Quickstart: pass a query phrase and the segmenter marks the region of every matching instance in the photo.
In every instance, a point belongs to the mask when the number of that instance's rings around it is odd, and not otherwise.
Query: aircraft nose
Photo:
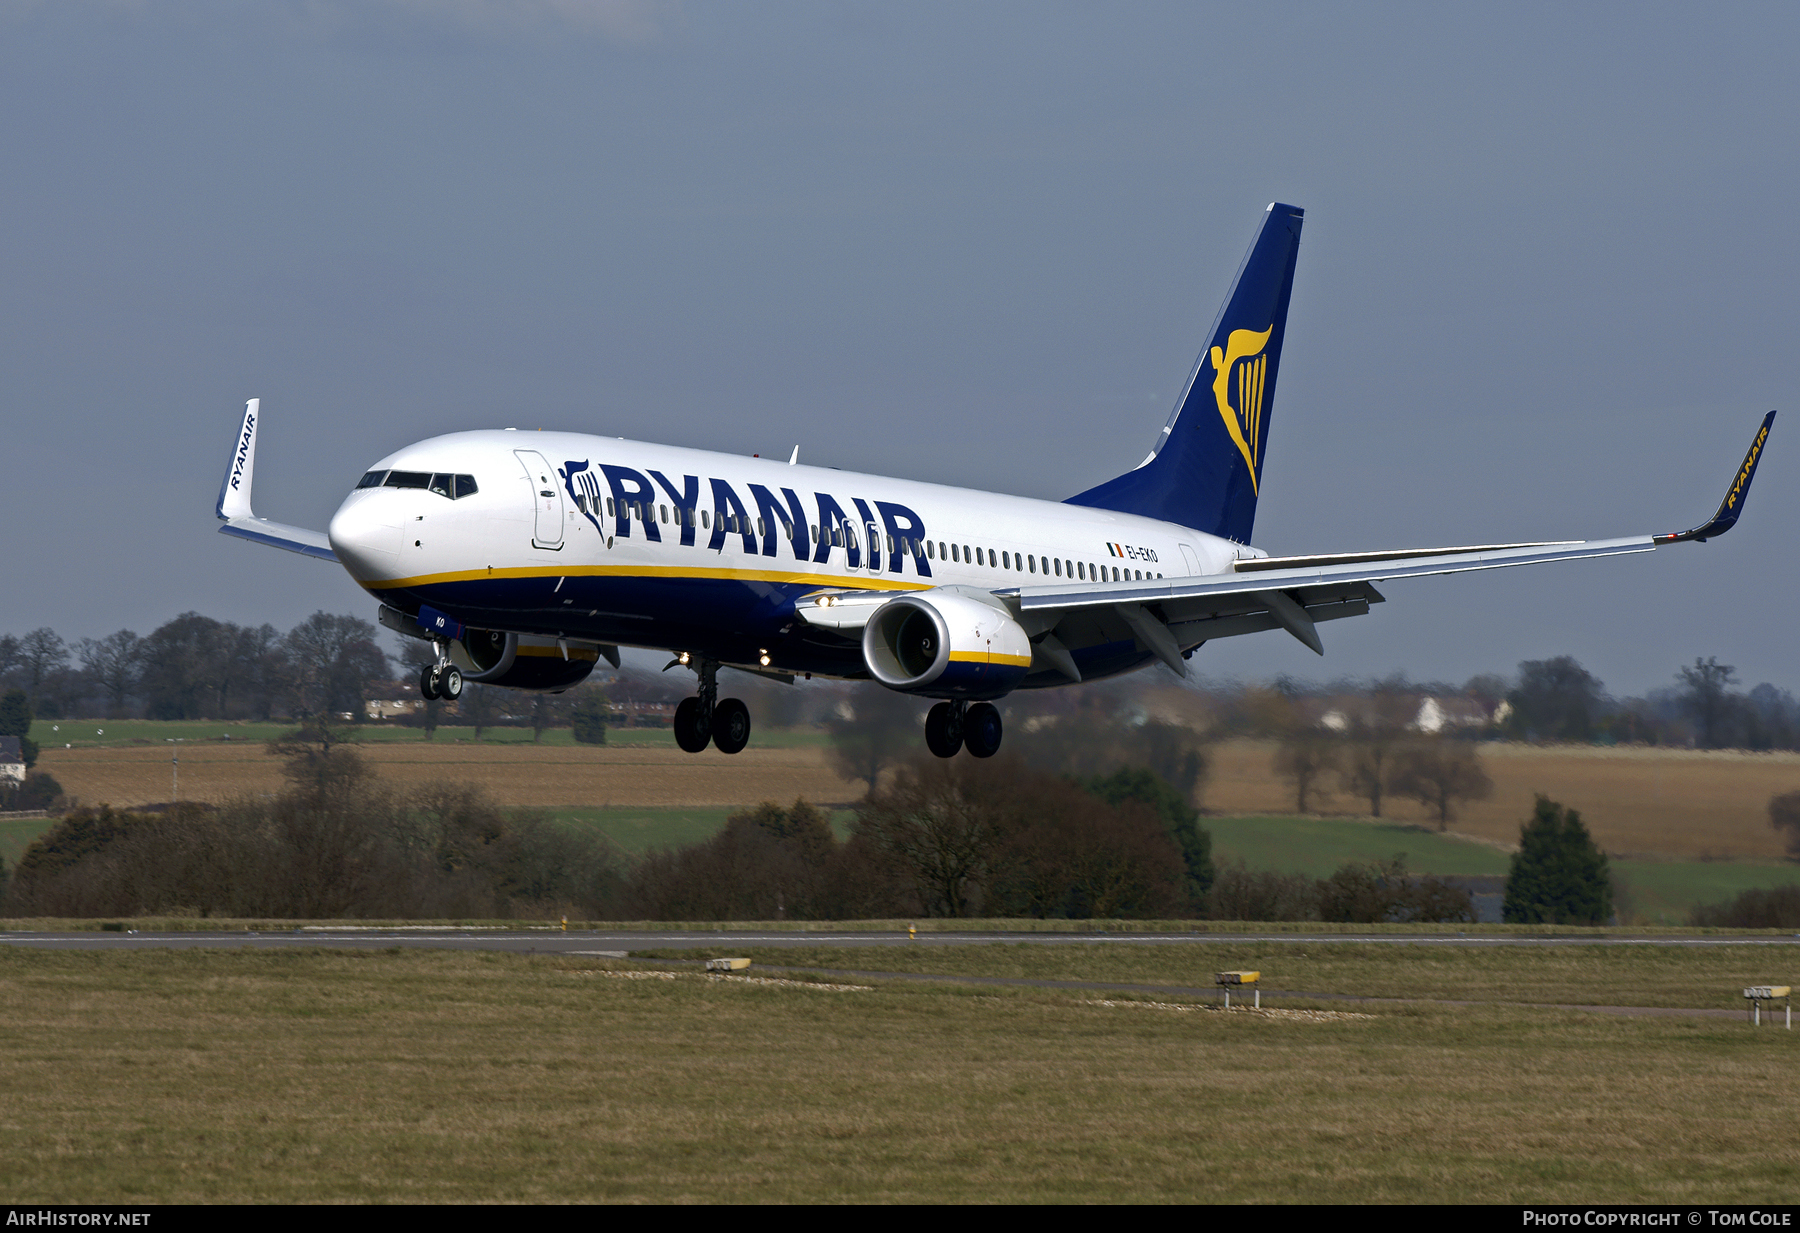
[[[373,493],[355,492],[342,504],[329,523],[328,534],[334,553],[350,574],[360,582],[390,579],[397,576],[401,528],[392,510],[384,510],[383,493],[376,489]]]

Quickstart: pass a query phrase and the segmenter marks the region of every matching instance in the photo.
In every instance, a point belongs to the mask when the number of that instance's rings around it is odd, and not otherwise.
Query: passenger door
[[[530,450],[514,450],[530,485],[535,513],[533,546],[539,548],[560,550],[563,538],[565,515],[562,491],[552,468],[540,453]]]

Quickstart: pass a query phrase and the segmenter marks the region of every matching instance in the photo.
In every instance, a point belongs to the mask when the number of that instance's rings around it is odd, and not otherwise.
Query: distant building
[[[1442,733],[1447,729],[1481,729],[1503,721],[1511,710],[1504,701],[1492,712],[1479,699],[1463,696],[1451,696],[1443,698],[1425,697],[1410,727],[1417,731],[1433,735]]]
[[[0,783],[18,784],[23,782],[26,774],[26,769],[19,737],[13,736],[0,736]]]
[[[365,704],[365,715],[367,719],[378,720],[403,717],[424,711],[425,702],[417,696],[416,686],[407,682],[397,680],[379,684],[373,687],[388,697],[368,700]]]

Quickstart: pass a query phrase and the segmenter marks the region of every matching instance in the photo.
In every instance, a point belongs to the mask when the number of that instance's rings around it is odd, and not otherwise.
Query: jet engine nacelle
[[[597,665],[598,653],[592,646],[569,644],[566,649],[554,639],[514,633],[467,628],[449,644],[449,658],[461,671],[465,681],[531,691],[560,692],[582,682]]]
[[[1002,609],[978,599],[948,591],[897,596],[877,609],[864,626],[862,650],[865,664],[876,680],[891,688],[905,692],[955,699],[998,698],[1014,690],[1024,678],[1032,662],[1032,649],[1024,628]]]

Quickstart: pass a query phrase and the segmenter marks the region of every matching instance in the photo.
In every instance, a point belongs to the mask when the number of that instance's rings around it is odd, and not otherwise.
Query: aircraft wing
[[[1283,628],[1319,655],[1324,651],[1316,627],[1319,622],[1365,614],[1371,604],[1385,601],[1374,584],[1389,580],[1640,553],[1688,540],[1700,542],[1728,531],[1740,516],[1775,413],[1766,415],[1718,510],[1708,522],[1683,532],[1599,540],[1518,543],[1241,559],[1229,573],[1170,579],[1031,585],[998,589],[986,594],[1007,607],[1025,628],[1034,648],[1033,671],[1054,669],[1077,681],[1081,679],[1069,650],[1133,637],[1179,675],[1188,676],[1185,655],[1206,640]],[[800,605],[799,613],[808,623],[854,634],[893,593],[885,591],[847,591]]]
[[[336,562],[336,558],[327,536],[323,533],[254,517],[232,518],[219,527],[220,533],[284,549],[319,559]]]
[[[1652,551],[1657,544],[1647,536],[1598,541],[1440,549],[1388,554],[1375,561],[1340,561],[1283,566],[1274,557],[1238,563],[1270,567],[1197,578],[1025,587],[995,592],[1002,601],[1014,606],[1026,628],[1058,629],[1067,619],[1088,616],[1104,624],[1118,622],[1181,676],[1188,675],[1182,652],[1207,640],[1281,628],[1321,655],[1324,649],[1316,629],[1318,622],[1365,614],[1371,604],[1385,601],[1373,583],[1394,579]],[[1070,638],[1059,634],[1058,641],[1070,646]]]
[[[273,521],[255,516],[250,506],[260,405],[260,399],[249,399],[234,446],[233,455],[222,483],[215,514],[225,524],[219,527],[220,533],[280,548],[327,561],[337,561],[326,534]]]
[[[1678,542],[1703,542],[1730,529],[1739,518],[1776,412],[1771,411],[1763,420],[1716,513],[1706,523],[1678,533],[1599,540],[1488,545],[1238,560],[1231,573],[1194,578],[1029,586],[995,592],[1019,617],[1035,641],[1070,642],[1061,635],[1065,620],[1091,614],[1128,627],[1133,636],[1181,676],[1187,676],[1184,652],[1209,639],[1281,627],[1318,654],[1324,651],[1315,626],[1319,621],[1364,614],[1370,603],[1384,602],[1373,584],[1387,580],[1648,552]],[[1043,665],[1076,675],[1054,647]]]

